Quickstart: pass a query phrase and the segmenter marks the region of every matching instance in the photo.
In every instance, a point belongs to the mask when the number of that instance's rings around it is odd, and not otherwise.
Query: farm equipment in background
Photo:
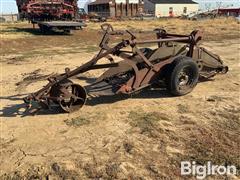
[[[89,19],[88,18],[88,15],[84,9],[85,8],[79,8],[78,14],[80,19],[85,20]]]
[[[182,15],[181,18],[183,19],[194,20],[192,21],[199,20],[214,19],[214,18],[219,17],[217,13],[218,12],[212,11],[197,11],[199,12],[194,12],[187,15]]]
[[[97,55],[83,65],[71,71],[69,68],[66,68],[64,73],[48,78],[49,83],[38,91],[24,98],[24,100],[31,113],[39,109],[44,108],[49,109],[54,104],[59,105],[64,112],[72,112],[79,109],[85,104],[88,95],[93,96],[99,96],[119,94],[130,94],[148,87],[154,84],[164,84],[166,88],[172,95],[179,96],[190,93],[198,83],[199,77],[209,78],[218,74],[222,74],[228,72],[228,67],[224,65],[220,57],[208,51],[204,48],[197,45],[202,37],[200,31],[194,31],[189,35],[171,34],[162,29],[156,29],[152,31],[146,31],[145,33],[153,33],[156,39],[140,40],[134,35],[143,33],[145,32],[141,31],[134,33],[128,30],[124,31],[115,31],[111,25],[104,23],[101,27],[104,33],[103,37],[99,46],[100,50]],[[95,82],[84,87],[78,84],[72,82],[69,78],[91,70],[108,68]],[[110,43],[112,36],[119,36],[122,40],[117,43]],[[140,48],[140,45],[148,45],[156,44],[156,48]],[[104,58],[108,59],[110,63],[104,64],[97,63]],[[37,102],[38,106],[37,108],[32,107],[33,102]],[[121,61],[114,61],[115,57],[121,58]]]
[[[85,8],[79,8],[79,15],[80,19],[87,20],[85,21],[98,22],[105,22],[107,19],[106,18],[101,16],[96,13],[91,13],[93,12],[87,13],[86,12],[84,9]]]
[[[106,22],[107,19],[105,17],[101,16],[96,13],[90,12],[88,15],[88,17],[89,21],[94,22]]]
[[[75,18],[76,18],[78,10],[77,4],[77,0],[16,0],[19,12],[21,18],[24,18],[35,21],[39,21],[58,20],[71,20]]]
[[[77,20],[78,18],[78,11],[77,0],[16,0],[20,17],[22,19],[26,19],[30,21],[34,24],[38,24],[41,31],[45,32],[51,30],[62,30],[68,32],[71,30],[77,29],[81,29],[85,24],[81,22],[72,22]]]

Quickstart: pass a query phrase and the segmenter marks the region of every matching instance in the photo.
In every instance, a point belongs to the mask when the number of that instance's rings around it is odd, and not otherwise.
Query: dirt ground
[[[1,24],[1,31],[0,51],[1,59],[1,94],[0,119],[1,125],[1,138],[0,179],[137,179],[185,179],[180,174],[180,162],[183,160],[196,161],[199,165],[211,160],[213,164],[234,165],[240,170],[240,122],[239,118],[240,114],[240,75],[239,71],[240,61],[240,27],[238,22],[232,19],[220,19],[201,21],[174,20],[144,21],[132,21],[110,22],[116,29],[153,29],[159,27],[164,27],[171,32],[188,33],[195,29],[203,29],[205,37],[202,42],[203,46],[219,55],[229,67],[229,72],[224,75],[219,75],[208,81],[199,83],[192,93],[181,97],[172,97],[167,92],[152,89],[148,89],[128,97],[122,96],[100,97],[90,98],[82,109],[76,112],[69,114],[64,113],[60,114],[54,111],[45,111],[33,116],[24,114],[24,106],[22,98],[28,94],[37,90],[46,84],[46,78],[53,73],[62,73],[66,67],[72,69],[89,60],[97,51],[97,46],[101,37],[98,23],[89,24],[84,30],[75,32],[71,35],[42,35],[36,30],[31,29],[31,25],[25,23],[7,24]],[[85,73],[74,78],[72,80],[83,85],[93,82],[102,71],[98,70]],[[211,176],[207,179],[237,179],[240,177]],[[195,177],[186,176],[191,179]]]

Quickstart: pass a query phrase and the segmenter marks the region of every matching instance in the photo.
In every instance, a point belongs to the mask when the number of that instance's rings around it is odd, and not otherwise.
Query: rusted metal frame
[[[183,35],[175,34],[167,33],[164,29],[160,29],[161,28],[152,30],[147,31],[149,30],[141,31],[143,30],[135,31],[131,31],[121,30],[108,32],[109,35],[119,35],[128,34],[128,32],[135,33],[143,34],[146,33],[152,33],[156,34],[156,33],[160,34],[160,38],[161,37],[189,37],[189,35]],[[160,30],[160,33],[159,32]]]
[[[120,31],[116,31],[108,32],[108,35],[119,35],[130,34],[131,38],[132,36],[131,40],[135,40],[136,38],[136,36],[132,33],[156,33],[158,39],[154,40],[137,41],[133,42],[137,44],[154,43],[158,43],[158,47],[161,47],[163,42],[168,42],[172,41],[186,43],[190,43],[192,39],[192,36],[187,35],[183,35],[175,34],[166,33],[166,31],[162,29],[157,29],[153,31]]]
[[[140,85],[141,86],[146,86],[148,83],[149,85],[152,84],[151,80],[154,76],[158,76],[162,67],[173,62],[174,58],[172,57],[170,58],[169,58],[154,65],[155,68],[157,72],[156,72],[152,70],[148,71],[148,72],[142,81]]]
[[[85,64],[74,70],[68,73],[63,74],[66,76],[63,78],[68,78],[87,71],[91,68],[91,66],[95,65],[98,61],[99,60],[104,57],[105,57],[110,54],[113,54],[118,51],[122,48],[127,46],[128,43],[125,41],[124,41],[109,49],[104,52],[102,52],[99,54],[94,58]],[[101,49],[100,51],[102,51]]]
[[[188,57],[192,57],[193,56],[194,48],[195,45],[192,43],[190,43],[189,48],[189,50],[187,54]]]
[[[112,56],[110,55],[106,55],[108,56],[104,57],[110,61],[110,63],[114,63],[114,60]]]
[[[89,70],[100,69],[113,67],[117,67],[118,65],[118,63],[110,63],[108,64],[97,64],[90,67]]]
[[[117,51],[126,46],[127,43],[125,42],[121,42],[114,47],[109,49],[104,52],[102,52],[102,49],[101,49],[99,54],[91,60],[85,64],[72,71],[68,71],[61,75],[49,78],[49,83],[44,87],[38,91],[32,94],[31,95],[32,98],[36,100],[39,100],[44,94],[48,94],[52,86],[61,81],[68,78],[87,71],[91,69],[91,67],[95,65],[98,61],[99,60],[107,55]],[[109,65],[110,67],[110,64]]]
[[[122,50],[119,52],[129,54],[133,54],[133,51]]]
[[[119,30],[115,31],[109,32],[109,35],[121,35],[128,34],[129,30]],[[155,32],[151,30],[147,31],[144,31],[140,30],[138,31],[131,31],[131,33],[140,33],[138,34],[145,33],[155,33]]]
[[[144,55],[135,45],[135,50],[136,52],[142,59],[147,65],[149,68],[154,68],[154,66]]]
[[[146,78],[151,71],[155,73],[154,74],[157,72],[152,69],[147,69],[147,71],[143,77],[139,85],[139,87],[143,86],[143,84],[145,88],[147,85],[143,83]],[[141,72],[141,74],[142,74],[142,73]]]
[[[131,56],[123,52],[122,51],[119,55],[119,57],[120,57],[126,61],[123,61],[130,65],[133,69],[135,74],[133,84],[131,86],[132,90],[133,89],[137,88],[140,83],[139,72],[139,70],[136,64],[138,64],[131,59],[130,58]]]
[[[105,32],[105,33],[99,45],[99,47],[104,49],[108,49],[107,43],[108,45],[109,37],[108,32]]]
[[[104,36],[102,38],[101,43],[100,41],[99,47],[105,49],[109,49],[109,47],[107,45],[110,39],[109,36],[111,31],[112,33],[113,31],[113,27],[109,24],[103,24],[102,23],[101,28],[104,32]]]
[[[107,31],[106,29],[106,31],[99,45],[99,46],[101,49],[98,54],[98,55],[101,54],[102,51],[104,50],[108,50],[111,48],[108,46],[109,38],[109,31],[108,33],[109,29],[109,27]],[[112,58],[110,54],[106,55],[106,58],[112,63],[114,63],[114,59]]]
[[[49,94],[50,90],[50,89],[54,84],[53,85],[50,81],[48,84],[38,91],[30,95],[35,99],[38,100],[40,100],[40,98],[45,99],[46,98],[47,100],[47,96],[44,96],[44,94]]]
[[[43,107],[48,106],[53,101],[62,101],[58,103],[66,112],[70,112],[70,108],[66,107],[61,103],[64,99],[59,93],[65,97],[71,98],[71,102],[79,99],[77,106],[81,107],[85,101],[87,95],[85,90],[80,85],[80,90],[74,89],[71,93],[67,91],[66,86],[62,80],[90,70],[106,68],[110,68],[110,72],[106,71],[108,76],[100,76],[101,80],[97,80],[96,84],[106,78],[116,78],[116,83],[114,82],[117,87],[118,88],[111,91],[116,94],[121,93],[130,94],[148,86],[149,86],[158,80],[158,75],[162,72],[162,68],[167,64],[171,64],[174,60],[174,56],[169,56],[156,62],[150,61],[137,46],[138,44],[157,43],[159,48],[161,47],[163,43],[176,42],[186,43],[189,50],[186,56],[193,57],[194,48],[197,44],[197,43],[201,38],[199,31],[193,31],[189,36],[174,34],[169,34],[162,30],[155,30],[157,40],[138,41],[133,33],[129,31],[120,32],[118,31],[113,31],[112,25],[107,25],[102,28],[105,33],[99,46],[101,48],[97,55],[88,62],[72,71],[67,68],[63,74],[49,78],[49,84],[37,92],[25,98],[27,104],[33,100],[35,100]],[[130,35],[129,40],[124,40],[113,47],[109,47],[108,44],[111,35],[123,35],[126,34]],[[107,58],[112,63],[104,64],[96,64],[102,58]],[[114,63],[113,59],[111,55],[120,57],[124,60],[119,63]],[[121,48],[128,47],[128,46],[132,47],[132,51],[125,51]],[[215,75],[217,71],[208,75],[208,77]],[[223,67],[221,71],[226,72],[228,69]],[[51,89],[57,92],[56,96],[52,93]],[[102,87],[108,89],[111,84],[108,87],[105,85]],[[123,72],[127,79],[121,75]],[[73,92],[79,91],[80,95]],[[111,67],[119,67],[120,68],[113,68],[111,71]],[[96,86],[95,89],[101,87],[100,83],[100,86]],[[127,63],[130,66],[126,66]],[[100,91],[105,89],[99,89]],[[138,66],[139,63],[141,67]],[[82,101],[83,103],[78,103]]]
[[[159,46],[159,43],[163,42],[167,42],[174,41],[183,42],[187,41],[188,43],[193,39],[188,36],[186,37],[173,38],[165,39],[150,40],[144,41],[138,41],[134,40],[130,43],[132,43],[131,47],[132,46],[136,52],[142,59],[147,65],[149,68],[153,69],[153,71],[157,72],[154,68],[154,66],[144,55],[136,46],[138,44],[156,43],[158,43]],[[158,36],[160,36],[159,34]]]
[[[188,36],[188,37],[171,38],[163,39],[151,40],[139,41],[135,41],[132,43],[137,44],[143,44],[154,43],[165,42],[178,41],[176,42],[190,43],[190,42],[192,38]]]
[[[194,41],[194,36],[193,38],[192,36],[191,41],[189,44],[189,50],[187,54],[188,57],[192,57],[193,56],[194,48],[196,44],[195,39]]]
[[[148,69],[146,70],[146,68],[143,70],[134,70],[137,78],[136,77],[133,81],[133,86],[132,84],[133,89],[137,89],[137,87],[141,87],[142,85],[147,86],[146,82],[149,82],[151,77],[159,71],[161,67],[173,61],[170,59],[168,59],[155,65],[152,64],[136,46],[138,44],[157,43],[175,41],[187,43],[190,43],[190,47],[191,45],[195,46],[193,45],[195,44],[190,42],[194,39],[188,36],[181,36],[181,37],[165,39],[161,39],[145,41],[139,41],[133,40],[131,46],[136,49],[135,50],[136,52],[148,66]],[[142,75],[143,71],[145,71],[147,71],[143,76],[144,77],[140,78],[140,74]],[[123,58],[126,60],[130,60],[132,59]],[[156,36],[160,37],[161,35],[159,34]],[[142,79],[140,83],[139,79]],[[143,83],[144,81],[145,83],[145,84]],[[156,68],[157,67],[159,68]]]
[[[166,31],[162,29],[155,29],[154,32],[155,30],[157,39],[161,39],[166,36]],[[162,47],[163,42],[158,42],[158,46],[159,48]]]
[[[131,56],[123,52],[119,54],[119,57],[123,58],[127,64],[128,63],[132,67],[135,73],[134,79],[133,79],[131,84],[130,84],[132,89],[135,90],[141,89],[143,85],[144,87],[148,86],[145,82],[144,86],[143,83],[148,76],[149,78],[149,74],[152,74],[151,78],[154,74],[155,74],[161,69],[156,67],[160,65],[154,65],[151,63],[150,63],[149,59],[147,59],[141,51],[135,46],[136,49],[135,49],[137,53],[148,66],[148,68],[144,68],[144,70],[139,70],[136,64],[138,64],[131,59],[130,58]],[[162,66],[166,64],[172,60],[170,60],[169,59],[162,62],[159,64],[163,64]],[[147,72],[144,72],[145,71]]]
[[[185,43],[191,44],[193,42],[195,44],[197,43],[192,40],[195,39],[195,35],[198,33],[193,31],[191,35],[186,35],[172,34],[168,33],[163,29],[156,29],[153,31],[151,31],[156,33],[157,39],[155,40],[139,41],[134,41],[138,44],[153,43],[157,43],[159,48],[160,47],[161,47],[164,42],[168,42],[172,41],[176,42]],[[146,32],[148,32],[147,30]]]
[[[170,58],[162,62],[160,62],[154,65],[158,71],[158,73],[155,72],[151,69],[146,68],[142,69],[137,72],[139,77],[140,80],[141,78],[141,81],[136,88],[133,88],[128,91],[125,91],[125,89],[132,85],[135,81],[134,77],[133,77],[127,81],[126,85],[119,89],[117,93],[128,93],[126,94],[132,93],[136,91],[138,91],[144,88],[149,86],[153,83],[152,80],[153,79],[157,79],[153,77],[160,75],[159,74],[160,70],[164,65],[169,64],[175,59],[171,58]]]
[[[136,46],[136,44],[154,43],[155,42],[159,43],[160,42],[181,41],[179,42],[185,41],[183,42],[187,41],[189,44],[189,42],[191,38],[188,35],[187,37],[173,38],[165,39],[161,39],[145,41],[140,41],[138,42],[134,40],[132,40],[131,45],[134,49],[135,47],[135,51],[147,65],[148,66],[148,70],[144,76],[143,78],[140,78],[140,72],[137,67],[136,64],[137,63],[131,62],[132,60],[128,58],[129,57],[125,54],[123,53],[119,56],[121,57],[125,60],[126,60],[128,64],[130,64],[133,68],[135,72],[135,78],[133,81],[132,88],[135,89],[141,85],[144,81],[146,77],[148,77],[149,72],[157,73],[160,70],[155,68],[155,65],[152,64]],[[140,83],[140,79],[143,79],[141,81]],[[165,64],[164,62],[163,64]],[[167,63],[167,60],[166,61]]]
[[[191,57],[193,56],[194,48],[197,44],[198,42],[199,41],[200,41],[202,37],[201,36],[201,32],[197,31],[193,31],[190,35],[189,37],[191,38],[190,41],[189,50],[187,54],[187,56]]]
[[[209,51],[204,48],[200,48],[201,50],[211,57],[216,59],[215,57],[216,55],[217,59],[221,64],[222,63],[224,62],[220,59],[220,56],[219,56],[215,54],[214,53],[215,56],[213,56],[213,54],[209,52]],[[200,57],[200,59],[201,59],[201,58]]]
[[[189,37],[189,35],[184,35],[176,34],[166,33],[165,35],[169,37]]]

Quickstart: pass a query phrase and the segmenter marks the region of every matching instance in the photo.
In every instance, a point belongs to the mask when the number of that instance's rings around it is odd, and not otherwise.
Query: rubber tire
[[[169,68],[169,72],[166,78],[166,82],[167,88],[170,93],[175,96],[180,96],[185,95],[191,92],[197,84],[198,82],[199,74],[199,70],[196,62],[191,59],[190,57],[182,56],[180,58],[179,56],[176,60],[175,59],[171,65],[171,68]],[[181,90],[177,87],[179,87],[178,82],[179,81],[178,78],[179,73],[181,72],[183,68],[184,68],[187,67],[191,69],[192,73],[192,81],[189,88],[187,89]]]

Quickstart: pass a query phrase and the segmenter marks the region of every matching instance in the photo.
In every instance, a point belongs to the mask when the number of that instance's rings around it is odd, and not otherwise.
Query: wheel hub
[[[64,110],[66,112],[72,112],[81,108],[85,103],[87,97],[85,89],[81,86],[77,84],[73,84],[72,82],[70,82],[63,84],[59,84],[51,89],[50,96],[55,99],[54,100],[53,102],[59,105],[63,111]]]
[[[179,85],[182,86],[184,86],[188,84],[189,78],[189,77],[186,73],[182,72],[183,73],[180,73],[179,81]]]

